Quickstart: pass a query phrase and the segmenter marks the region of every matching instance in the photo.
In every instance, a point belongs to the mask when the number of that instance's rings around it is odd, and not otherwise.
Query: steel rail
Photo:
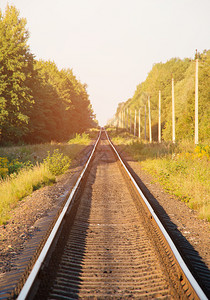
[[[201,300],[208,300],[208,299],[200,286],[188,268],[180,254],[171,238],[156,214],[148,201],[141,190],[122,160],[116,149],[112,143],[105,129],[105,133],[110,144],[127,174],[134,185],[141,198],[142,198],[148,209],[151,215],[152,216],[163,235],[168,244],[169,245],[172,252],[181,269],[185,275],[193,289],[197,295]]]
[[[82,171],[67,200],[55,224],[43,248],[30,273],[26,281],[17,298],[17,300],[25,300],[33,284],[38,273],[45,258],[54,239],[63,219],[71,203],[85,173],[95,152],[97,146],[99,142],[101,135],[101,129],[97,140],[91,153],[89,158]]]

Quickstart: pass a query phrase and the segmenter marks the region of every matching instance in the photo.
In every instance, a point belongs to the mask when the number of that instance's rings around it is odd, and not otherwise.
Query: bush
[[[7,176],[8,174],[8,170],[9,172],[8,167],[8,159],[5,157],[0,157],[0,176],[3,178]]]
[[[32,164],[30,161],[24,162],[19,161],[18,159],[14,159],[10,161],[9,161],[7,157],[0,157],[0,177],[3,178],[7,177],[7,176],[12,174],[15,173],[20,173],[18,172],[22,169],[30,168],[34,166]]]
[[[76,136],[70,140],[69,140],[68,144],[81,144],[88,145],[90,143],[90,139],[89,134],[83,133],[81,135],[76,133]]]
[[[60,175],[64,173],[69,167],[71,163],[71,161],[69,157],[68,156],[64,156],[64,154],[59,152],[59,149],[55,149],[52,155],[51,156],[49,151],[46,159],[44,159],[44,162],[48,168],[50,172],[54,175]]]

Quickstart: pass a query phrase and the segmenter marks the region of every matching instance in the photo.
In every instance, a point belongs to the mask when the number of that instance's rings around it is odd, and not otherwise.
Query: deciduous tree
[[[29,119],[28,112],[33,102],[30,87],[30,80],[33,70],[33,56],[30,52],[29,46],[27,44],[29,35],[26,29],[26,21],[24,18],[20,18],[18,10],[13,6],[7,5],[4,16],[0,11],[0,116],[1,140],[6,141],[11,140],[16,141],[24,135],[27,131],[27,126]]]

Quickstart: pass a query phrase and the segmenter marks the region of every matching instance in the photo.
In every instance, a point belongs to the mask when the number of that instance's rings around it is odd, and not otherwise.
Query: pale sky
[[[103,0],[0,0],[0,9],[4,11],[7,3],[15,5],[20,12],[20,16],[27,19],[27,27],[30,33],[29,43],[31,51],[37,59],[51,60],[55,62],[59,69],[64,68],[70,68],[79,80],[88,85],[88,93],[95,113],[100,125],[105,125],[108,119],[112,117],[116,111],[118,103],[126,101],[133,96],[137,85],[145,80],[154,63],[165,62],[173,57],[178,57],[182,59],[186,57],[194,57],[196,48],[200,53],[205,49],[210,49],[210,0]]]

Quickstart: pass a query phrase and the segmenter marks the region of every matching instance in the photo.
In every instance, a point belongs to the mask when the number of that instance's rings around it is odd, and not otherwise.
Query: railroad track
[[[205,294],[187,267],[171,239],[148,202],[127,169],[116,150],[110,142],[104,130],[99,137],[88,161],[75,186],[71,192],[59,217],[48,237],[28,278],[20,290],[18,299],[85,299],[89,298],[98,299],[127,299],[131,298],[144,299],[207,299]]]

